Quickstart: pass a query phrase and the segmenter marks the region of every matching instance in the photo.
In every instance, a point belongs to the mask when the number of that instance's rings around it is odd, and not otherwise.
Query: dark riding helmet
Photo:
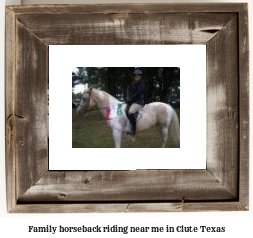
[[[136,69],[133,71],[133,75],[138,75],[142,76],[143,74],[141,69]]]

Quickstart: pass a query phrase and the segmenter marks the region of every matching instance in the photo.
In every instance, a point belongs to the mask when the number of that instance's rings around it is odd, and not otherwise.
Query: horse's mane
[[[93,88],[91,89],[98,93],[102,93],[108,96],[110,99],[115,101],[116,102],[120,102],[118,99],[106,92],[95,88]]]

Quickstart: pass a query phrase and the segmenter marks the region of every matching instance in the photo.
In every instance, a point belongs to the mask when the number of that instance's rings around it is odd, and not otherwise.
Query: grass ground
[[[90,112],[85,116],[77,116],[76,110],[72,110],[72,148],[114,148],[114,143],[111,131],[107,124],[103,119],[98,110]],[[122,139],[122,148],[159,148],[161,144],[161,139],[159,131],[155,128],[150,129],[136,134],[134,142],[132,138],[125,134],[123,134]],[[169,136],[166,148],[174,148],[175,146]],[[176,111],[179,117],[179,110]]]

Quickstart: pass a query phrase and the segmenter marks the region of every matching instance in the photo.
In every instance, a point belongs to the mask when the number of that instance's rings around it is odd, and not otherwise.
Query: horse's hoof
[[[130,138],[132,142],[135,142],[135,137],[133,135],[129,135],[129,139]]]
[[[134,137],[135,135],[135,133],[133,132],[127,132],[126,134],[130,136],[130,137]]]

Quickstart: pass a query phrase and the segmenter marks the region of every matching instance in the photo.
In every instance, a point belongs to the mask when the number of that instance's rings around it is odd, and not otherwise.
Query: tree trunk
[[[163,81],[162,98],[162,102],[166,103],[170,103],[169,102],[171,95],[172,78],[172,69],[174,68],[168,67],[164,67],[163,70]]]
[[[146,90],[145,95],[145,103],[147,104],[153,102],[154,98],[153,99],[154,92],[153,79],[151,73],[151,69],[149,68],[143,68],[144,80]]]
[[[108,72],[107,70],[108,75],[107,82],[107,92],[113,96],[115,96],[116,92],[115,91],[116,72],[117,74],[116,69],[115,67],[108,67]]]

